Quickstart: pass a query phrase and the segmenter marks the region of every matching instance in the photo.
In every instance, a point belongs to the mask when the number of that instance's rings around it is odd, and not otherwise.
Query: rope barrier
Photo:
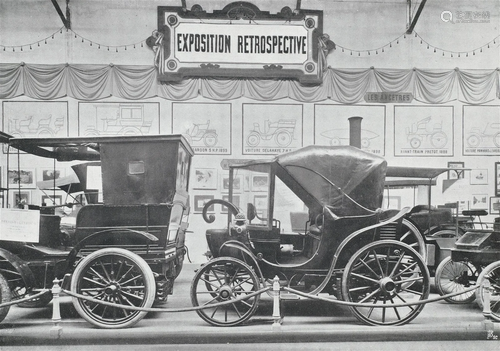
[[[51,291],[48,289],[43,289],[42,291],[34,295],[31,295],[27,297],[20,299],[11,300],[11,301],[0,304],[0,308],[1,308],[26,302],[30,301],[45,294],[49,291]]]
[[[318,300],[346,306],[355,307],[382,308],[388,308],[403,307],[419,305],[435,302],[451,297],[456,296],[478,289],[480,286],[476,285],[460,292],[452,293],[438,297],[409,303],[391,304],[383,304],[379,305],[366,303],[358,303],[345,301],[308,294],[300,291],[285,287],[283,289],[286,291],[305,297]]]
[[[85,300],[99,304],[111,307],[116,307],[128,310],[151,312],[185,312],[194,311],[223,306],[233,304],[240,301],[246,300],[255,296],[260,295],[265,292],[272,289],[272,287],[267,287],[262,289],[240,297],[226,301],[207,305],[181,308],[147,308],[125,305],[104,301],[96,299],[83,295],[66,290],[62,289],[62,293],[63,292],[70,296]]]

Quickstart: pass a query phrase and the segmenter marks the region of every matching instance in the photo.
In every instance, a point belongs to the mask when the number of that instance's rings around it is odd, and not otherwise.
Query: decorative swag
[[[481,104],[500,98],[500,69],[458,70],[384,69],[327,69],[324,74],[323,83],[317,86],[304,86],[294,80],[218,79],[189,79],[176,83],[162,83],[157,80],[157,71],[155,66],[62,64],[21,64],[0,64],[0,99],[9,99],[22,96],[43,100],[50,100],[68,97],[80,100],[98,100],[113,96],[130,100],[139,100],[157,97],[176,101],[193,99],[199,96],[215,100],[228,100],[244,97],[257,100],[274,100],[288,98],[303,102],[316,102],[330,100],[345,104],[364,102],[365,92],[411,92],[416,100],[424,103],[441,104],[456,100],[472,104]]]

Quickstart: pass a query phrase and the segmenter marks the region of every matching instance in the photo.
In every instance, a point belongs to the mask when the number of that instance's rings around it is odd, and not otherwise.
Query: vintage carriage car
[[[54,165],[68,161],[80,181],[67,184],[54,180],[54,186],[71,192],[71,185],[85,194],[86,201],[79,209],[74,230],[70,232],[60,230],[61,217],[54,212],[58,206],[29,205],[29,209],[2,209],[0,240],[0,281],[2,288],[2,301],[6,301],[10,293],[13,299],[21,299],[51,287],[53,279],[66,277],[67,289],[94,299],[139,307],[151,307],[154,301],[164,301],[172,292],[174,281],[180,272],[186,251],[185,236],[189,211],[188,186],[192,149],[183,136],[177,135],[56,138],[15,138],[2,133],[0,141],[8,146],[8,151],[16,153],[17,167],[25,160],[32,160],[33,155],[54,159]],[[144,317],[145,312],[105,306],[83,299],[73,298],[73,304],[81,316],[94,325],[105,328],[117,328],[131,326]],[[34,218],[40,232],[25,235],[36,238],[27,242],[6,236],[11,228],[3,221],[10,216]],[[23,304],[30,306],[40,306],[50,302],[51,296],[50,291],[36,299]],[[2,320],[8,311],[8,307],[1,309]],[[19,155],[20,151],[31,155]],[[18,188],[7,191],[17,192]]]
[[[418,302],[427,298],[429,291],[429,274],[425,261],[425,244],[420,232],[403,230],[403,218],[408,208],[398,211],[381,211],[387,164],[383,158],[350,146],[341,147],[310,146],[266,160],[230,165],[229,201],[217,199],[206,202],[203,213],[206,222],[211,223],[217,219],[208,213],[218,205],[228,209],[227,227],[220,229],[206,229],[206,237],[212,258],[197,271],[191,287],[192,305],[206,307],[196,312],[208,323],[220,326],[237,325],[246,321],[254,314],[260,297],[252,293],[266,286],[276,276],[290,297],[304,296],[313,297],[326,292],[340,300],[363,304],[350,307],[357,318],[364,323],[372,325],[402,325],[414,319],[424,307]],[[221,306],[217,303],[236,299],[234,303]],[[249,299],[239,300],[248,294]]]

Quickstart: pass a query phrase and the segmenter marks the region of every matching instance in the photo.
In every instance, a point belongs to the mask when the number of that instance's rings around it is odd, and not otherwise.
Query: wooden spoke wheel
[[[455,262],[451,260],[451,257],[447,257],[437,266],[435,277],[435,285],[440,295],[443,296],[452,293],[457,293],[475,285],[478,279],[479,273],[476,267],[470,263],[465,261]],[[445,301],[456,304],[465,304],[473,302],[475,299],[475,291],[470,291],[462,294],[446,298]]]
[[[155,298],[155,280],[150,267],[141,257],[130,251],[119,248],[106,248],[92,253],[83,259],[77,266],[74,272],[71,283],[71,291],[97,300],[129,306],[148,308],[152,306]],[[142,319],[148,312],[138,311],[108,306],[78,298],[73,298],[73,304],[78,313],[89,322],[99,327],[111,329],[130,327]]]
[[[353,313],[361,322],[371,325],[403,325],[414,319],[423,308],[424,304],[399,307],[393,305],[417,302],[425,299],[429,296],[430,284],[429,273],[425,263],[420,255],[408,245],[395,240],[383,240],[371,243],[357,251],[348,262],[342,277],[342,296],[345,301],[374,305],[367,307],[350,307]]]
[[[496,261],[484,268],[478,278],[477,285],[478,283],[479,287],[476,291],[476,296],[478,304],[482,309],[484,305],[484,300],[485,290],[483,284],[486,279],[490,281],[490,304],[491,316],[495,321],[500,321],[500,261]]]
[[[255,312],[258,306],[259,299],[259,295],[225,305],[221,306],[209,307],[211,305],[229,301],[244,297],[258,290],[260,285],[257,276],[250,266],[240,260],[228,257],[222,257],[210,261],[198,270],[193,280],[191,288],[191,299],[193,306],[207,306],[207,308],[202,310],[197,310],[198,315],[204,320],[210,324],[217,326],[233,326],[238,325],[248,320]]]

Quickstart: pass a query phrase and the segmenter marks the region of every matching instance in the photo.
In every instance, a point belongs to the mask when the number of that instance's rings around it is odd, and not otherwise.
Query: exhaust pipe
[[[349,118],[348,118],[350,126],[350,140],[349,145],[356,147],[360,149],[361,149],[361,122],[363,118],[359,116],[354,116]]]

